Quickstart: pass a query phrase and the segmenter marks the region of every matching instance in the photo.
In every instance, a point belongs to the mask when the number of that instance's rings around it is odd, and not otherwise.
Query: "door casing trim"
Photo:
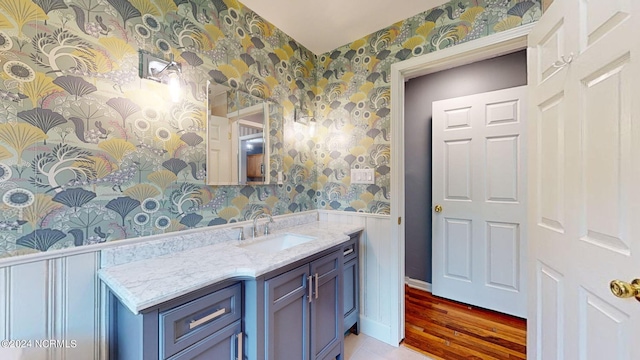
[[[409,79],[444,70],[504,55],[527,48],[527,36],[535,24],[534,22],[476,40],[392,64],[391,69],[391,189],[391,240],[397,245],[389,256],[397,257],[398,269],[391,269],[393,278],[392,283],[393,289],[389,289],[389,293],[392,298],[390,304],[400,304],[391,314],[391,344],[397,346],[404,337],[405,310],[404,305],[405,259],[405,215],[404,210],[405,202],[404,161],[404,104],[405,100],[404,83]],[[430,209],[432,204],[425,204]]]

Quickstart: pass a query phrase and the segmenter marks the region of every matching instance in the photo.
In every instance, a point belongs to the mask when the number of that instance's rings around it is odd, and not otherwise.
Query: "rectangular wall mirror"
[[[279,105],[220,84],[210,84],[208,90],[207,149],[207,185],[255,185],[277,183],[281,171],[282,127],[282,111]]]

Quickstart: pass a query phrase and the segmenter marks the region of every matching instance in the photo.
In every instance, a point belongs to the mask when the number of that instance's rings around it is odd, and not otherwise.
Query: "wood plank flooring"
[[[435,359],[455,360],[462,359],[496,359],[505,360],[526,358],[526,320],[441,298],[436,297],[429,293],[405,286],[405,339],[404,344],[425,354]]]

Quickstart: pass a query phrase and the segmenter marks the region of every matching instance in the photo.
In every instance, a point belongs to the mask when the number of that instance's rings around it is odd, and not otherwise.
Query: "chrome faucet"
[[[264,228],[263,235],[268,235],[269,233],[269,229],[268,224],[274,222],[271,215],[263,213],[254,218],[253,223],[252,231],[252,235],[255,239],[256,236],[260,236],[259,231],[258,225],[257,223],[259,218],[267,217],[269,222],[265,223]]]
[[[245,240],[244,232],[244,228],[241,226],[237,226],[239,227],[232,227],[232,229],[234,229],[239,230],[239,231],[238,235],[237,240]]]

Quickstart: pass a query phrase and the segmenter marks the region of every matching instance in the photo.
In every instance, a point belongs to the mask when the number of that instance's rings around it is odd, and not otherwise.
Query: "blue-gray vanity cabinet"
[[[344,267],[344,274],[343,279],[344,308],[343,312],[344,318],[344,331],[352,329],[355,334],[359,334],[359,258],[358,254],[359,242],[359,234],[354,234],[349,241],[343,245]]]
[[[342,287],[343,253],[340,249],[314,261],[265,280],[265,338],[266,347],[265,360],[308,360],[341,358],[343,351],[343,312]]]
[[[280,360],[295,359],[308,359],[309,345],[307,338],[309,323],[309,305],[307,289],[310,289],[308,280],[309,272],[309,265],[307,264],[265,281],[266,298],[265,341],[267,348],[266,359]]]
[[[337,355],[343,354],[343,300],[342,296],[343,278],[343,261],[341,252],[337,251],[311,263],[311,275],[314,281],[313,298],[310,304],[311,323],[310,321],[311,351],[312,359],[335,359]]]
[[[238,282],[226,282],[202,289],[143,311],[136,315],[127,309],[115,296],[111,297],[113,303],[110,319],[111,325],[110,360],[164,360],[209,359],[232,360],[243,359],[242,306],[242,284]]]

